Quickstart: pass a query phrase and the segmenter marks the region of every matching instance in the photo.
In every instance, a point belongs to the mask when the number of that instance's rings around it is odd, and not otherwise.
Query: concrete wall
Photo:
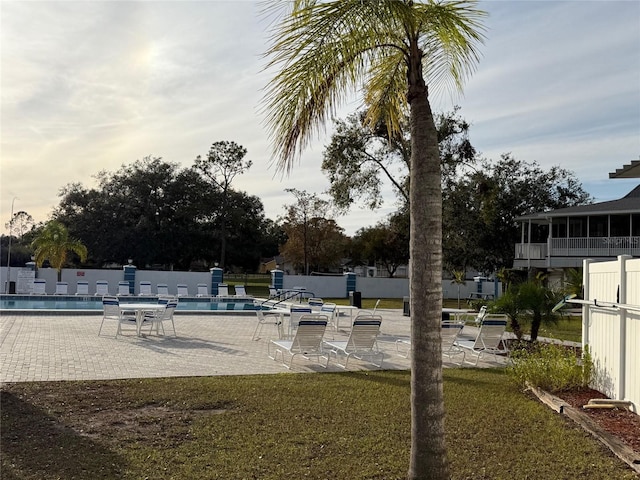
[[[150,281],[155,294],[158,282],[167,284],[170,293],[176,294],[176,284],[187,284],[190,295],[196,295],[198,283],[205,283],[211,291],[211,272],[154,271],[149,270],[137,270],[135,280],[135,294],[139,294],[139,281]],[[319,276],[285,275],[283,280],[285,289],[301,287],[321,298],[347,298],[346,276]],[[409,283],[408,278],[356,277],[356,291],[361,292],[363,298],[401,298],[409,295]],[[109,293],[117,294],[118,282],[124,280],[124,270],[62,269],[62,280],[68,283],[68,294],[75,294],[77,281],[87,281],[89,285],[89,294],[95,293],[96,280],[105,280],[109,282]],[[51,268],[39,268],[36,276],[47,281],[46,290],[47,294],[54,294],[57,280],[57,271]],[[443,285],[443,298],[456,299],[458,295],[458,286],[445,279]],[[460,299],[466,299],[471,292],[478,292],[478,283],[468,280],[465,285],[460,285]],[[497,293],[501,295],[501,283],[484,282],[480,285],[482,293],[491,294]],[[7,270],[5,266],[0,271],[0,285],[3,294]],[[11,281],[16,281],[20,267],[11,267]]]
[[[347,298],[346,276],[320,276],[284,275],[284,289],[291,289],[298,287],[304,287],[318,297],[325,298]],[[405,278],[358,277],[356,279],[356,291],[360,291],[363,298],[401,298],[409,295],[409,280]],[[460,298],[465,299],[472,293],[494,294],[498,296],[502,295],[502,286],[500,282],[485,282],[479,283],[472,281],[467,281],[464,285],[460,285]],[[450,280],[443,280],[443,298],[454,299],[458,298],[458,284],[452,284]]]

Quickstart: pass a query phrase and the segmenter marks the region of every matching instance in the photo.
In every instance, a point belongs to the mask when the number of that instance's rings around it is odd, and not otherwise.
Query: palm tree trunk
[[[427,89],[423,85],[423,92],[416,91],[410,100],[412,152],[411,164],[410,203],[411,222],[410,229],[410,306],[412,325],[411,337],[412,341],[411,412],[412,425],[409,479],[449,479],[444,430],[444,407],[440,327],[442,307],[442,207],[440,164],[436,130],[427,96]]]

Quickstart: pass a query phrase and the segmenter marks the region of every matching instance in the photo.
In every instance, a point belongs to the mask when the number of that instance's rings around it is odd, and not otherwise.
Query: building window
[[[556,219],[554,218],[551,225],[552,231],[552,238],[567,238],[567,218],[560,218]]]
[[[631,224],[631,220],[630,215],[610,215],[610,237],[626,237],[630,235]]]
[[[631,223],[631,235],[634,236],[640,236],[640,214],[632,214]]]
[[[593,216],[589,217],[589,237],[608,237],[608,216],[604,215],[599,216]]]
[[[587,221],[586,217],[571,217],[568,219],[569,229],[569,237],[572,238],[587,237],[587,228],[586,230]]]

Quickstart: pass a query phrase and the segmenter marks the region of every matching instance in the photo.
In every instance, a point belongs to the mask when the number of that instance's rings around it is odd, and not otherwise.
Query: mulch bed
[[[604,430],[615,436],[624,442],[636,452],[640,453],[640,415],[622,407],[611,409],[583,409],[582,407],[588,403],[590,399],[605,399],[609,397],[596,390],[585,388],[587,389],[574,390],[554,393],[554,395],[562,399],[568,404],[586,414]]]

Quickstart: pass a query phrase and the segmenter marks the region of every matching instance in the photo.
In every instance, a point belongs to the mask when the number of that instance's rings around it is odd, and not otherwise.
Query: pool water
[[[67,310],[99,311],[103,310],[101,297],[95,296],[61,296],[49,295],[45,296],[27,295],[0,295],[0,311],[16,311]],[[194,297],[180,297],[177,309],[179,311],[193,311],[200,312],[223,311],[227,312],[236,311],[255,311],[257,307],[252,298],[210,298]],[[120,303],[124,306],[128,303],[157,303],[157,297],[120,297]]]

